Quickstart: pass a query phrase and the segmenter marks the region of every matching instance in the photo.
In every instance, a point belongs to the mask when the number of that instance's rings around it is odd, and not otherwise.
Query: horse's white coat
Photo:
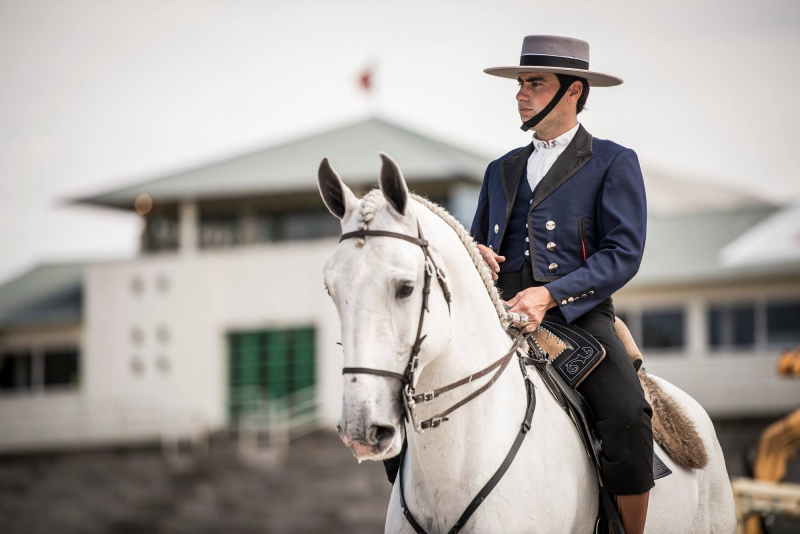
[[[450,421],[421,435],[410,430],[407,460],[404,466],[405,496],[410,511],[429,534],[446,533],[503,460],[519,430],[527,403],[523,378],[516,362],[512,362],[496,384],[480,397],[450,415]],[[531,430],[510,469],[462,530],[466,533],[591,533],[599,501],[596,478],[572,422],[554,400],[536,373],[531,374],[538,400]],[[344,240],[325,266],[325,281],[338,310],[342,326],[344,366],[377,368],[403,373],[414,340],[421,303],[423,256],[418,246],[389,236]],[[482,369],[508,351],[511,344],[482,280],[464,246],[451,227],[422,204],[407,195],[404,216],[386,201],[370,208],[368,228],[394,231],[416,236],[418,220],[438,264],[447,274],[453,301],[450,315],[437,281],[431,282],[430,313],[426,312],[417,393],[431,390]],[[651,492],[646,533],[735,533],[733,497],[720,448],[712,425],[702,406],[672,384],[659,379],[661,385],[685,410],[705,442],[711,462],[702,472],[676,466],[658,446],[657,451],[674,473],[658,481]],[[398,454],[405,434],[397,380],[373,375],[345,375],[340,435],[359,459],[381,460]],[[344,233],[366,226],[354,196],[335,175],[320,172],[320,184],[340,188],[345,214],[333,212],[342,219]],[[485,383],[486,377],[417,408],[424,419],[453,404]],[[385,527],[385,533],[413,533],[400,511],[399,487],[394,484]],[[393,436],[376,443],[367,436],[376,426],[393,429]],[[409,298],[397,298],[397,286],[411,281],[415,290]],[[395,171],[402,184],[393,195],[407,194],[399,170]],[[368,195],[370,203],[377,201],[375,192]]]

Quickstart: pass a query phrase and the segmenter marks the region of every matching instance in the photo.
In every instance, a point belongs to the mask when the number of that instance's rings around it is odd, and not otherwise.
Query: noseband
[[[419,434],[430,428],[435,428],[448,420],[447,415],[469,402],[490,388],[504,371],[521,343],[523,336],[523,331],[518,335],[507,354],[484,369],[453,383],[434,390],[419,394],[415,393],[416,374],[419,364],[419,355],[422,343],[427,336],[422,334],[425,311],[429,312],[428,302],[432,276],[436,275],[450,313],[451,297],[445,273],[437,265],[430,253],[428,241],[424,239],[420,225],[417,220],[418,237],[390,231],[364,229],[343,234],[339,241],[355,237],[378,236],[397,238],[413,243],[421,247],[425,260],[423,295],[416,337],[404,374],[385,370],[360,367],[344,367],[342,374],[368,374],[387,377],[399,380],[403,386],[403,401],[406,419]],[[488,374],[494,369],[498,370],[486,384],[449,408],[428,419],[417,421],[415,414],[416,404],[430,402],[442,394],[469,383]]]

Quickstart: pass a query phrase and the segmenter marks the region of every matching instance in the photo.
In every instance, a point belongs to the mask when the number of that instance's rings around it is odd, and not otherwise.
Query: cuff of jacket
[[[552,287],[553,283],[545,285],[550,292],[557,304],[564,318],[570,323],[598,304],[598,297],[595,287],[589,287],[577,292],[569,294],[565,294],[556,287]]]

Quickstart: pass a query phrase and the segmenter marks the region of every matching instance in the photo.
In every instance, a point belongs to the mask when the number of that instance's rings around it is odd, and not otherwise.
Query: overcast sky
[[[530,140],[519,128],[514,98],[516,82],[486,75],[482,68],[517,64],[523,36],[534,33],[568,35],[591,43],[591,68],[624,78],[622,87],[593,89],[580,120],[594,136],[612,139],[636,150],[645,169],[745,187],[770,200],[800,200],[800,151],[795,145],[800,83],[800,4],[797,0],[644,2],[640,0],[551,2],[496,0],[490,1],[316,2],[226,1],[0,0],[0,283],[40,262],[134,256],[140,224],[135,216],[104,209],[64,205],[64,200],[148,179],[349,122],[372,113],[486,154],[488,161]],[[367,99],[356,83],[358,73],[368,64],[376,66],[374,95]]]

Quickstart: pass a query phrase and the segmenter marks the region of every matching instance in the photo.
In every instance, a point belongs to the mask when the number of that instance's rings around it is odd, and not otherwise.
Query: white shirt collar
[[[577,131],[580,124],[579,122],[572,128],[560,136],[549,141],[540,140],[536,138],[536,132],[533,132],[533,143],[535,148],[554,148],[558,146],[566,146],[570,143]]]

